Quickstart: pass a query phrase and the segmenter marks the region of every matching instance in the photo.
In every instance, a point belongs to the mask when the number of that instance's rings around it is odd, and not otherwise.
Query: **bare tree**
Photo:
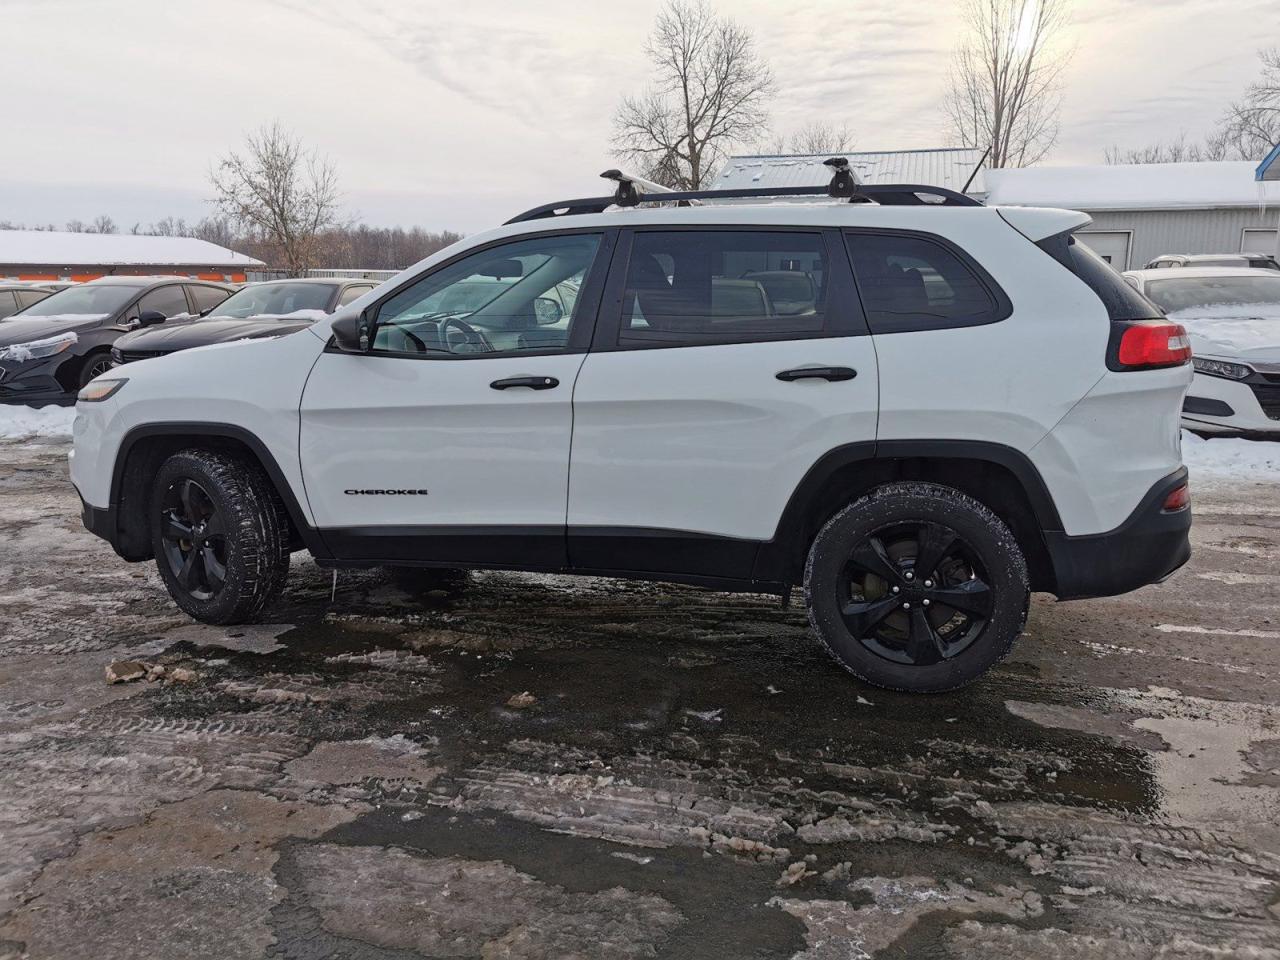
[[[836,124],[823,121],[811,121],[796,129],[789,136],[777,135],[758,141],[752,148],[762,153],[782,155],[791,154],[817,155],[822,154],[833,155],[852,150],[854,138],[851,128],[845,123]]]
[[[116,224],[110,216],[103,214],[96,217],[89,229],[88,232],[103,234],[114,234],[119,232]]]
[[[64,226],[65,231],[76,233],[84,233],[91,232],[89,224],[77,219],[73,219],[66,222]]]
[[[1260,51],[1259,56],[1262,63],[1262,76],[1248,87],[1243,98],[1229,108],[1222,123],[1221,134],[1230,145],[1231,149],[1243,159],[1260,160],[1280,142],[1280,46]]]
[[[812,155],[825,154],[835,154],[852,149],[854,138],[851,128],[846,124],[836,124],[819,121],[815,121],[804,125],[792,133],[788,141],[788,146],[791,153]]]
[[[943,102],[957,139],[965,146],[990,150],[989,163],[994,168],[1027,166],[1043,159],[1056,141],[1059,128],[1058,115],[1061,104],[1061,76],[1069,55],[1060,48],[1060,39],[1068,20],[1066,0],[966,0],[965,15],[969,35],[954,55],[950,88]]]
[[[1122,148],[1116,145],[1106,148],[1103,161],[1108,165],[1123,164],[1145,164],[1219,160],[1228,159],[1230,154],[1228,145],[1222,136],[1216,135],[1203,142],[1188,141],[1185,132],[1168,141],[1158,141],[1142,148]]]
[[[719,17],[703,0],[671,0],[657,18],[646,51],[655,69],[654,86],[640,95],[623,99],[614,116],[614,151],[620,158],[639,165],[643,175],[677,189],[698,189],[707,185],[730,144],[753,140],[767,121],[766,103],[774,87],[771,71],[758,55],[751,34],[728,18]]]
[[[1167,142],[1159,141],[1145,147],[1125,149],[1114,146],[1107,149],[1104,160],[1108,163],[1156,163],[1203,160],[1261,160],[1280,140],[1280,47],[1259,51],[1262,68],[1262,76],[1247,88],[1242,97],[1228,107],[1215,130],[1201,142],[1188,142],[1185,134]]]
[[[209,176],[216,195],[213,201],[219,212],[244,230],[256,233],[278,249],[289,273],[301,276],[314,264],[318,233],[337,222],[338,195],[336,171],[328,160],[304,148],[300,140],[275,121],[248,135],[243,153],[230,152],[215,165]]]

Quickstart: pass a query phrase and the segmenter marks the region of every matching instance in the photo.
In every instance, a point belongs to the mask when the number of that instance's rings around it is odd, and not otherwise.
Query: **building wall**
[[[1280,209],[1251,207],[1202,210],[1134,211],[1088,211],[1095,221],[1083,231],[1133,231],[1130,246],[1130,262],[1121,269],[1140,269],[1149,260],[1166,253],[1240,253],[1244,228],[1277,229],[1280,225]],[[1276,248],[1248,252],[1280,253]]]
[[[81,282],[105,276],[132,276],[171,275],[225,282],[245,282],[244,268],[223,267],[194,264],[165,266],[91,265],[65,265],[18,263],[0,263],[0,279],[39,280],[72,280]]]

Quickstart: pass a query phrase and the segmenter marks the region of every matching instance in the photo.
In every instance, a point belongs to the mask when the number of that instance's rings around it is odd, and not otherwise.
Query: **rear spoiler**
[[[1073,231],[1092,223],[1092,217],[1082,212],[1053,208],[1023,207],[997,207],[1000,216],[1016,230],[1033,242],[1038,242],[1050,236]]]

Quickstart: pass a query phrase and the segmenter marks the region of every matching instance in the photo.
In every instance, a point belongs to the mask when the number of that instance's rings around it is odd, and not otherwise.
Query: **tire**
[[[282,502],[256,463],[220,452],[190,449],[172,455],[160,467],[152,488],[149,508],[156,565],[173,599],[182,610],[198,621],[213,624],[230,624],[251,621],[280,592],[287,578],[290,559],[288,518]]]
[[[390,565],[385,568],[394,584],[409,593],[424,593],[436,590],[454,591],[460,589],[469,579],[467,570],[454,568],[438,568]]]
[[[983,504],[953,488],[927,482],[902,482],[883,485],[841,510],[824,525],[813,541],[806,564],[804,588],[810,623],[829,653],[852,674],[876,686],[911,692],[944,692],[972,683],[1008,654],[1025,625],[1029,602],[1028,571],[1023,553],[1007,525]],[[922,548],[927,551],[922,570],[915,568]]]
[[[88,353],[83,362],[78,377],[78,386],[82,389],[94,378],[112,369],[112,361],[109,353],[105,352]]]

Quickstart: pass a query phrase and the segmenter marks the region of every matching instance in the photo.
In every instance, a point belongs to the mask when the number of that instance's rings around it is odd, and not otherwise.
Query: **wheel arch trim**
[[[807,549],[807,544],[800,545],[809,511],[839,471],[857,464],[873,469],[874,465],[907,459],[938,460],[960,460],[989,463],[1007,470],[1025,493],[1040,533],[1044,535],[1062,532],[1063,525],[1055,503],[1038,469],[1026,454],[1014,448],[995,442],[945,439],[905,439],[854,442],[833,448],[815,462],[794,489],[784,508],[772,538],[762,544],[754,575],[760,579],[779,579],[797,550]]]
[[[228,423],[174,421],[138,425],[128,430],[123,437],[117,450],[112,472],[109,508],[117,516],[122,494],[125,469],[132,451],[139,442],[159,437],[190,438],[193,446],[199,446],[199,440],[229,440],[242,444],[256,457],[285,506],[291,522],[307,548],[316,558],[327,559],[330,553],[319,531],[309,521],[291,485],[273,453],[263,440],[245,427]]]

